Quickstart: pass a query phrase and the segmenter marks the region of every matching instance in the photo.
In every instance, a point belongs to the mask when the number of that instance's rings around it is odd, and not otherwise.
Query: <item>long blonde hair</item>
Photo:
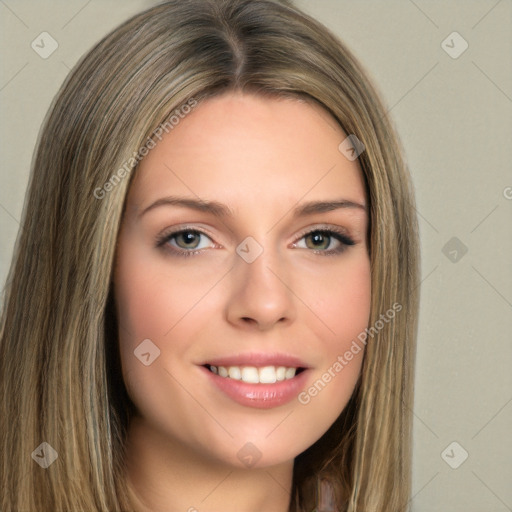
[[[117,325],[113,305],[112,273],[118,233],[126,195],[135,171],[125,167],[169,114],[192,99],[197,102],[232,89],[277,97],[301,97],[319,104],[334,116],[346,134],[354,134],[367,148],[359,157],[370,202],[371,326],[395,303],[402,305],[399,313],[368,339],[360,378],[349,403],[329,432],[295,460],[290,512],[309,512],[319,504],[322,489],[331,489],[340,512],[405,511],[410,497],[411,446],[411,420],[418,303],[418,240],[413,191],[397,138],[382,103],[364,71],[346,47],[323,26],[284,0],[171,0],[134,16],[105,37],[76,65],[56,97],[43,126],[36,151],[13,261],[6,285],[0,335],[1,510],[47,512],[132,510],[124,477],[124,445],[126,430],[133,410],[121,376],[117,344]],[[56,450],[58,457],[46,470],[37,465],[30,455],[45,441]],[[123,178],[108,186],[115,171],[124,168]]]

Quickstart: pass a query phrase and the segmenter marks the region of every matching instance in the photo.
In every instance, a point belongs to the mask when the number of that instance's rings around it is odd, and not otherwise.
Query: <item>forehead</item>
[[[338,146],[347,136],[332,116],[317,104],[291,98],[272,98],[240,93],[229,93],[206,100],[181,119],[143,159],[137,170],[130,197],[137,209],[165,194],[185,194],[189,196],[222,201],[233,205],[235,209],[252,204],[257,205],[296,202],[303,197],[307,200],[332,198],[342,196],[349,200],[365,203],[364,180],[357,161],[350,161],[339,151]]]

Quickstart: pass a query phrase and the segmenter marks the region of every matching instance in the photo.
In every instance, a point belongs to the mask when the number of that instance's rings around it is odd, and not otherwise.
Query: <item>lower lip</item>
[[[308,370],[304,370],[299,374],[293,378],[271,384],[253,384],[230,378],[222,377],[213,373],[205,367],[201,367],[202,371],[206,372],[207,376],[211,381],[215,385],[226,395],[233,400],[241,405],[254,408],[267,409],[283,405],[295,399],[304,387],[307,377]]]

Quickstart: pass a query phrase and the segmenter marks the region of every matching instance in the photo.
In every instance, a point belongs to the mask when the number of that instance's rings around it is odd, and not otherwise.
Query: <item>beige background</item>
[[[503,512],[512,509],[512,281],[512,0],[453,1],[399,0],[382,1],[298,0],[297,4],[332,28],[352,49],[370,72],[381,91],[403,140],[416,188],[422,247],[421,313],[417,363],[414,444],[413,511]],[[19,223],[33,149],[41,122],[56,91],[77,59],[108,31],[134,13],[155,3],[148,0],[65,0],[56,1],[0,0],[1,33],[1,66],[0,87],[2,163],[0,174],[0,281],[4,284]],[[58,42],[58,48],[47,60],[40,57],[29,45],[44,30]],[[457,58],[449,57],[440,43],[456,30],[470,46]],[[460,51],[462,41],[450,36],[445,44],[452,53]],[[461,462],[464,449],[470,456],[456,469],[449,467]]]

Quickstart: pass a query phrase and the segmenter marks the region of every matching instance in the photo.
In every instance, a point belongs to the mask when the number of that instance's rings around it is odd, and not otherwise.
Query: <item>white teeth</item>
[[[277,367],[273,366],[267,366],[259,368],[251,366],[240,367],[236,366],[225,367],[221,366],[209,366],[210,370],[221,377],[234,379],[249,383],[261,383],[268,384],[291,379],[296,375],[297,368],[293,367],[287,367],[281,366]]]
[[[262,383],[275,383],[277,379],[276,376],[276,370],[274,366],[268,366],[259,369],[259,382]]]
[[[286,371],[286,367],[281,366],[276,369],[276,375],[277,381],[281,381],[285,380]]]
[[[285,374],[285,379],[290,379],[294,377],[296,372],[296,368],[287,368]]]
[[[253,367],[244,367],[241,371],[241,380],[248,383],[259,383],[259,377],[257,368]]]
[[[240,380],[242,379],[241,371],[239,367],[234,367],[234,366],[228,368],[228,372],[229,378]]]

